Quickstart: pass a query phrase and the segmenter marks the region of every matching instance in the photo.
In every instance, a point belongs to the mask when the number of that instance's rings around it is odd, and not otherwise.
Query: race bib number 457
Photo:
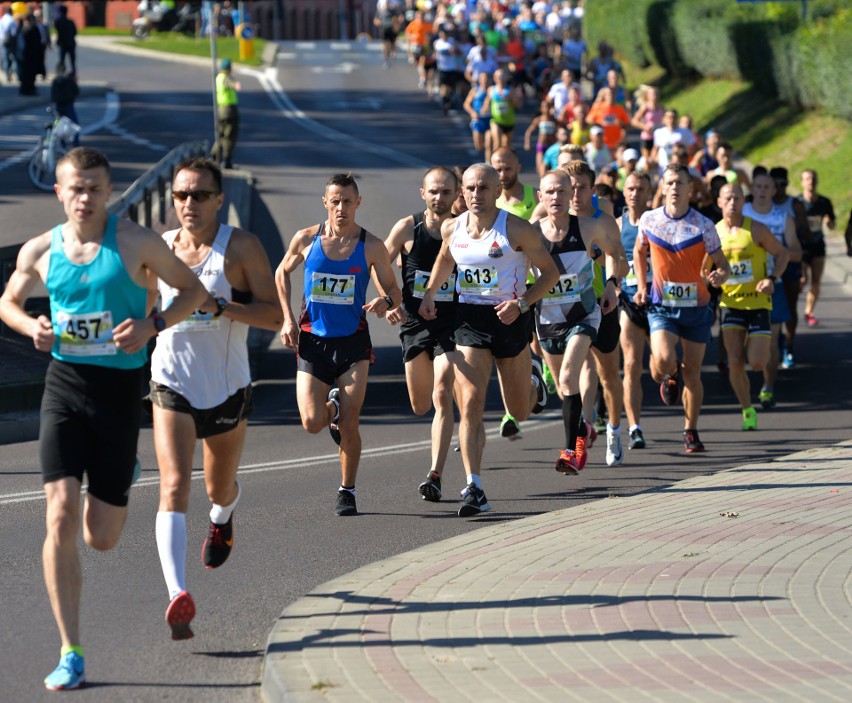
[[[315,271],[312,275],[310,294],[310,301],[338,305],[353,305],[355,292],[355,274],[328,274]]]
[[[90,356],[115,355],[117,351],[113,337],[113,322],[111,311],[76,314],[62,312],[56,313],[55,324],[59,338],[59,353],[64,356]]]

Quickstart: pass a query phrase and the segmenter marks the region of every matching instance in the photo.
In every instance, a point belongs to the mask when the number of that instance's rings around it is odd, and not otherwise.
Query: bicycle
[[[48,108],[48,112],[52,113],[54,120],[45,125],[45,130],[28,161],[28,175],[35,186],[42,190],[52,190],[55,183],[55,168],[58,161],[68,150],[67,144],[73,143],[74,139],[81,132],[81,127],[67,117],[59,115],[54,108]]]

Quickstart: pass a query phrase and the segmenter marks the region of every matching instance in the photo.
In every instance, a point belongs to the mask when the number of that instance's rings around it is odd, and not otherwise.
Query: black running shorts
[[[241,421],[248,418],[253,411],[252,386],[249,385],[237,391],[223,402],[215,407],[201,410],[193,407],[185,397],[168,387],[151,380],[149,399],[159,407],[171,411],[188,414],[193,418],[196,429],[196,436],[201,439],[225,433],[236,428]]]
[[[617,310],[614,310],[607,314],[602,314],[601,322],[598,330],[597,339],[593,342],[592,346],[602,353],[606,354],[612,352],[618,347],[620,334],[620,324]]]
[[[55,359],[50,362],[46,377],[40,417],[40,457],[44,484],[71,476],[82,482],[84,473],[88,476],[88,493],[108,504],[122,507],[127,505],[136,457],[139,427],[141,419],[145,368],[128,370],[108,368],[94,365],[66,363]]]
[[[455,350],[455,343],[453,337],[455,326],[453,318],[439,318],[435,320],[423,320],[420,316],[410,317],[401,327],[400,334],[404,362],[408,362],[423,352],[428,353],[430,361],[441,355]]]
[[[743,310],[725,307],[720,307],[721,313],[721,329],[741,329],[747,332],[748,335],[763,335],[768,336],[771,334],[770,313],[769,309]]]
[[[619,300],[618,305],[620,310],[624,312],[632,323],[641,328],[646,334],[650,335],[650,329],[648,321],[647,310],[647,306],[640,306],[634,303],[631,297],[622,292],[619,296]]]
[[[459,303],[456,308],[456,326],[454,337],[456,345],[490,350],[495,358],[511,358],[516,356],[530,343],[533,321],[531,312],[523,313],[509,326],[499,320],[493,306],[489,304],[480,305],[467,303]]]
[[[328,385],[335,385],[337,379],[357,363],[364,360],[373,362],[372,347],[369,331],[365,329],[344,337],[321,337],[302,330],[299,336],[297,370],[310,374]]]

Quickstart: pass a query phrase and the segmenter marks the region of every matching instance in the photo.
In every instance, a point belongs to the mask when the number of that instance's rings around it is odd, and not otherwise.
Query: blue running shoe
[[[137,454],[132,475],[131,486],[135,485],[140,478],[141,474],[142,467],[140,458]]]
[[[84,656],[72,651],[62,655],[58,667],[44,680],[45,687],[49,690],[70,690],[79,688],[85,684],[84,661]]]

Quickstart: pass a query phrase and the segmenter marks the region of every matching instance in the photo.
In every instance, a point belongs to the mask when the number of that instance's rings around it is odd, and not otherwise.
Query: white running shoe
[[[606,460],[607,465],[611,467],[621,465],[623,461],[624,454],[623,450],[620,427],[615,431],[611,427],[607,426],[607,437]]]

